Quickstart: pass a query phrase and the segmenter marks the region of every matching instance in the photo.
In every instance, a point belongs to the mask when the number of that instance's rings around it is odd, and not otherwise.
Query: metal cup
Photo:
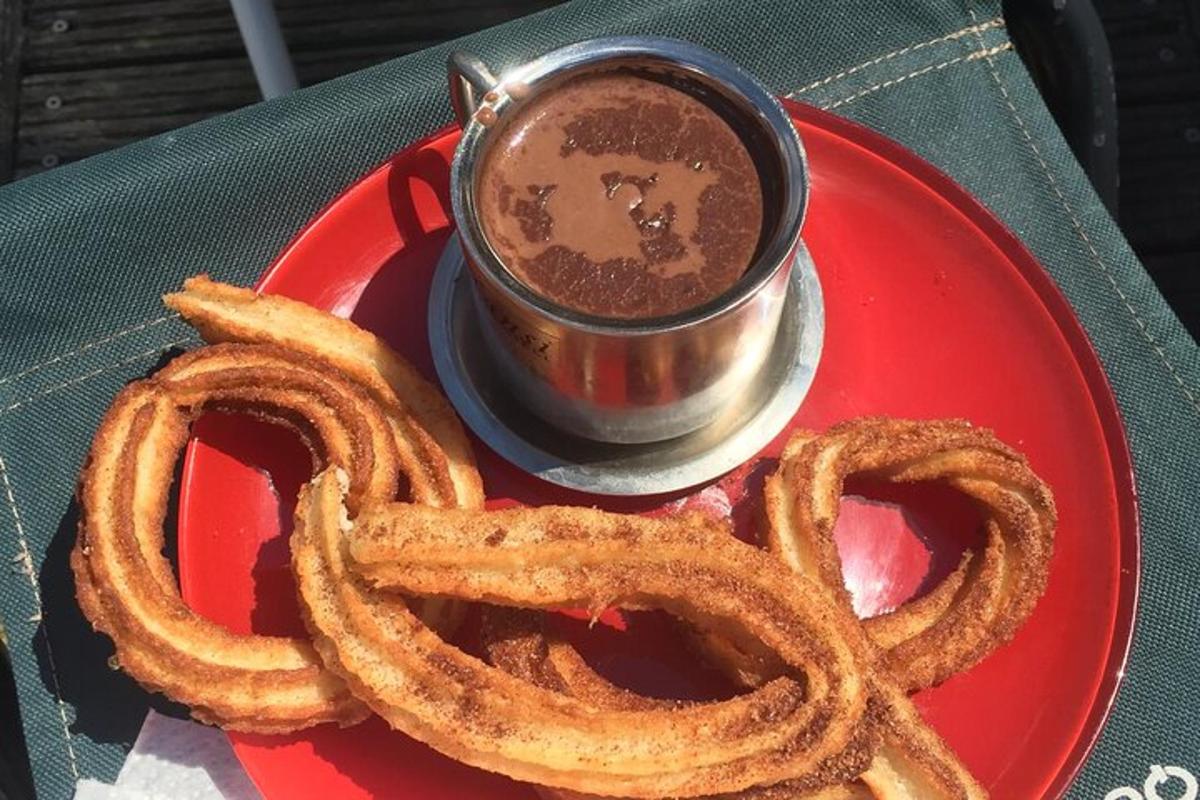
[[[463,131],[452,165],[451,192],[454,216],[473,280],[487,347],[501,379],[516,398],[538,417],[569,433],[604,442],[628,444],[666,440],[699,430],[736,404],[750,402],[774,342],[807,203],[809,180],[803,147],[787,113],[765,87],[735,64],[701,47],[675,40],[649,37],[615,37],[582,42],[559,49],[495,78],[483,62],[467,53],[454,53],[449,60],[450,95]],[[611,70],[643,75],[694,95],[723,117],[741,137],[756,165],[764,194],[764,224],[756,259],[729,290],[703,305],[668,316],[640,319],[614,319],[578,312],[537,295],[506,268],[486,238],[475,203],[481,167],[507,116],[533,97],[581,74]]]

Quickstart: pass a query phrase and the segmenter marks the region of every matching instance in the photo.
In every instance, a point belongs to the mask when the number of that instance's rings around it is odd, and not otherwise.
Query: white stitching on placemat
[[[1025,140],[1046,177],[1051,188],[1069,217],[1075,231],[1085,245],[1094,263],[1098,266],[1133,319],[1142,336],[1150,345],[1195,410],[1200,415],[1200,401],[1185,383],[1168,357],[1164,349],[1157,341],[1120,286],[1088,235],[1081,222],[1059,185],[1016,107],[991,57],[987,55],[986,60],[991,76],[999,89],[1003,99],[1017,124]],[[977,19],[969,0],[967,0],[967,10],[973,21]]]
[[[177,346],[197,342],[196,338],[192,335],[184,338],[162,344],[151,349],[129,357],[119,362],[95,370],[67,381],[51,386],[0,409],[0,415],[13,411],[37,399],[127,365]]]
[[[1010,41],[997,46],[976,51],[935,64],[927,66],[909,73],[868,87],[845,98],[820,106],[823,110],[832,110],[883,89],[892,87],[913,78],[944,69],[952,65],[990,57],[998,53],[1013,48]]]
[[[99,339],[81,345],[72,350],[64,352],[44,361],[12,374],[0,378],[0,385],[23,378],[40,370],[87,351],[109,343],[123,337],[155,326],[172,319],[178,318],[178,313],[172,313],[154,319],[148,320],[118,331]]]
[[[983,23],[975,24],[931,40],[908,46],[882,55],[837,73],[813,82],[791,92],[786,96],[791,98],[820,87],[845,78],[867,68],[907,54],[943,42],[953,40],[972,33],[978,34],[991,29],[1004,26],[1004,21],[1002,17],[996,17]]]
[[[29,579],[36,610],[36,619],[41,622],[40,631],[45,643],[48,667],[50,671],[68,756],[68,760],[73,777],[77,780],[80,776],[75,752],[73,747],[65,703],[62,698],[62,694],[46,623],[43,617],[43,606],[31,555],[6,464],[0,455],[0,478],[3,482],[6,498],[14,519],[20,550],[18,557],[22,570]]]

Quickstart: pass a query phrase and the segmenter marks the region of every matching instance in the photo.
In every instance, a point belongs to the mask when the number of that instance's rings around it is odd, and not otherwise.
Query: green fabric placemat
[[[105,667],[108,644],[88,631],[75,606],[67,559],[78,516],[72,497],[76,474],[96,422],[120,385],[152,368],[170,349],[195,342],[188,328],[163,310],[158,295],[197,271],[236,283],[249,284],[308,219],[346,186],[399,148],[450,121],[443,72],[447,47],[438,47],[248,109],[158,137],[0,189],[0,540],[11,567],[0,579],[0,603],[39,797],[70,797],[77,776],[114,778],[151,699],[124,676]],[[1100,799],[1116,785],[1141,785],[1151,764],[1181,765],[1200,772],[1200,513],[1200,356],[1088,186],[1006,37],[998,2],[938,0],[903,3],[838,0],[745,3],[616,1],[572,3],[465,39],[495,66],[510,64],[565,43],[604,34],[650,33],[684,38],[725,52],[781,93],[834,110],[894,137],[955,177],[1021,236],[1065,291],[1100,352],[1124,414],[1135,458],[1143,527],[1142,595],[1135,647],[1113,717],[1069,796]]]

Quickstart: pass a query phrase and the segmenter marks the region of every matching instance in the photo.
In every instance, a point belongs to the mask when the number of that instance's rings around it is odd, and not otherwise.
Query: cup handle
[[[486,64],[479,57],[464,51],[454,51],[449,56],[447,66],[451,102],[456,117],[460,125],[465,127],[479,105],[479,99],[497,84],[497,80]]]

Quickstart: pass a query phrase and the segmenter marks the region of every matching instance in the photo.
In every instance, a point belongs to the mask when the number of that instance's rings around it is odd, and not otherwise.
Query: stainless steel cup
[[[631,444],[665,440],[695,431],[715,420],[733,404],[749,402],[774,342],[807,203],[809,181],[803,148],[788,115],[767,88],[733,63],[704,48],[676,40],[646,37],[615,37],[582,42],[558,49],[495,78],[479,58],[456,52],[449,61],[450,95],[464,131],[452,165],[451,192],[454,216],[475,286],[486,346],[509,390],[538,417],[569,433],[604,442]],[[531,291],[505,267],[486,238],[475,204],[480,168],[506,117],[530,99],[584,72],[619,70],[652,78],[697,96],[725,118],[742,138],[755,163],[764,192],[764,224],[756,259],[732,288],[706,304],[670,316],[628,320],[589,315],[559,305]]]

